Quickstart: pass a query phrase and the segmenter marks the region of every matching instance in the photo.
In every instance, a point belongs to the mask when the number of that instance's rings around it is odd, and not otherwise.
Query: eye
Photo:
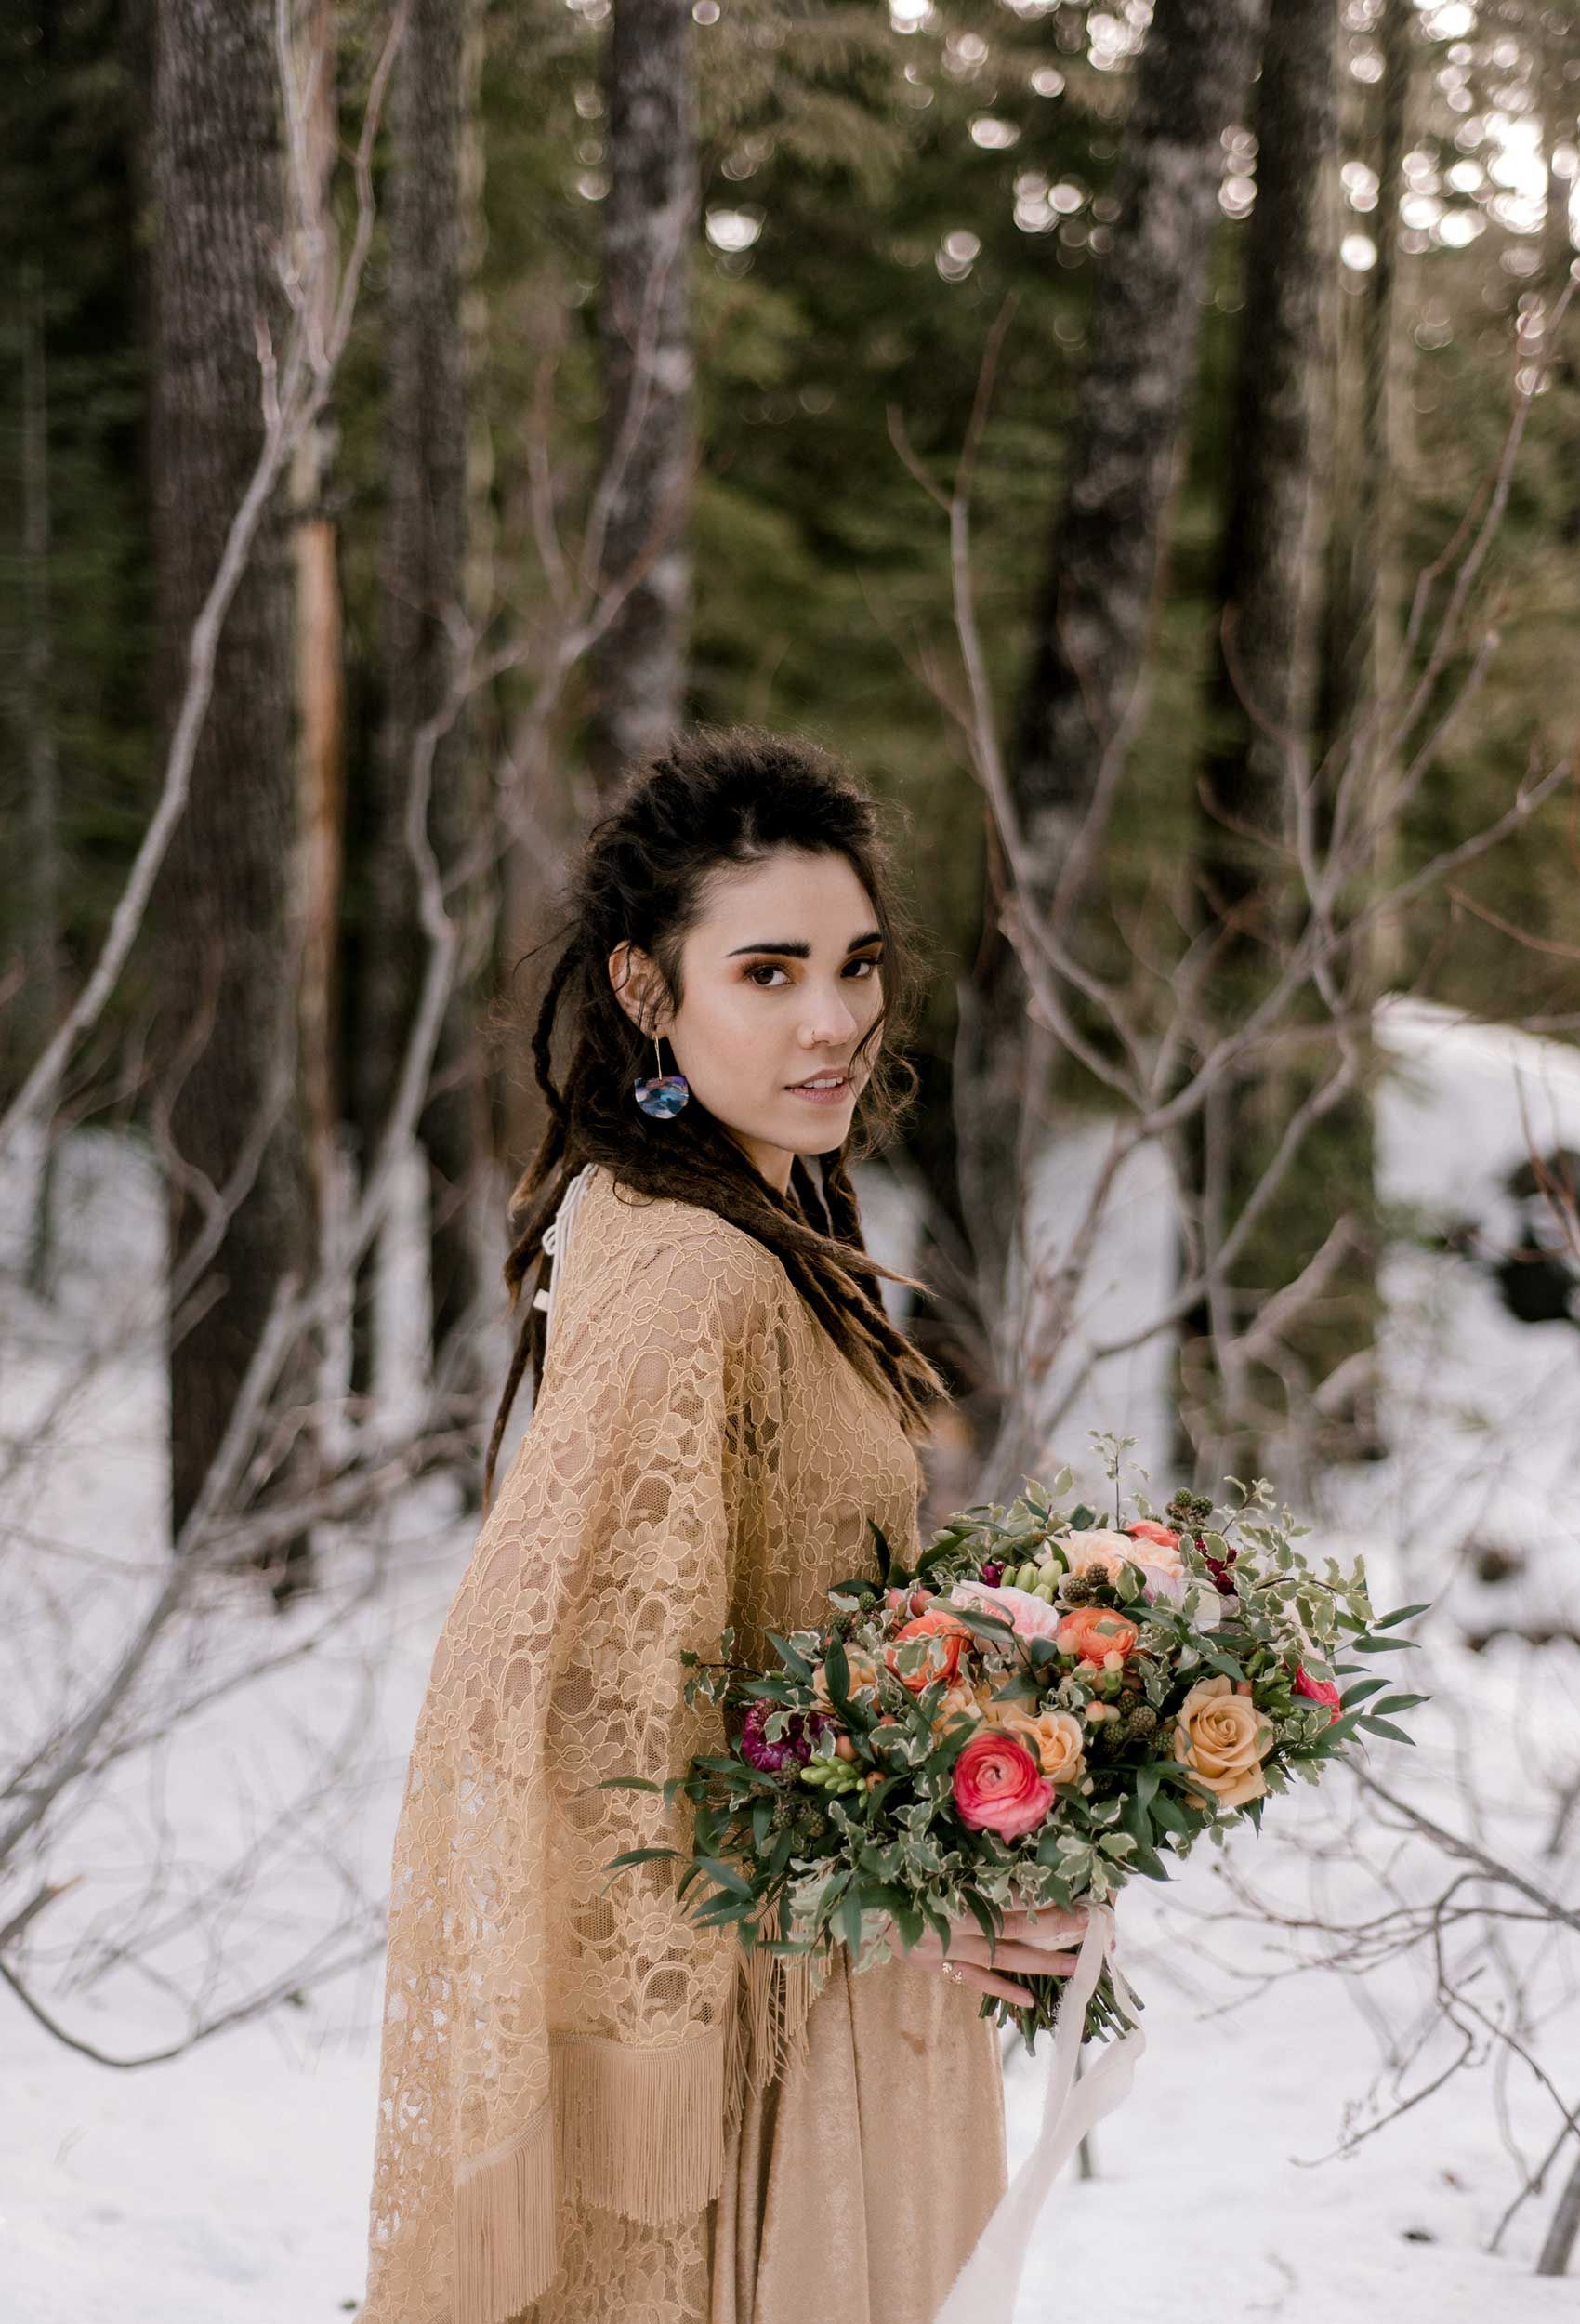
[[[849,964],[847,973],[851,970],[860,970],[869,971],[875,974],[879,971],[882,965],[881,956],[865,956]]]
[[[761,962],[749,967],[744,972],[746,980],[757,983],[760,977],[784,974],[783,971],[775,964],[769,962]],[[758,984],[758,989],[773,989],[772,987]]]

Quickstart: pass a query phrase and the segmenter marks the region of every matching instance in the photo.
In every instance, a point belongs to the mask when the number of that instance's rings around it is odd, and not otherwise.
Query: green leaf
[[[949,1610],[968,1629],[991,1639],[1013,1637],[1013,1623],[1006,1617],[970,1604],[951,1604]]]
[[[1238,1683],[1244,1680],[1245,1674],[1240,1663],[1232,1657],[1215,1649],[1204,1649],[1201,1657],[1210,1668]]]
[[[972,1889],[968,1888],[965,1893],[966,1905],[991,1943],[997,1943],[999,1925],[988,1903]]]
[[[948,1918],[943,1914],[927,1897],[917,1897],[917,1907],[928,1927],[940,1939],[941,1943],[947,1943],[950,1928]]]
[[[665,1787],[657,1782],[635,1776],[626,1776],[607,1778],[588,1788],[595,1789],[626,1789],[655,1793],[661,1793]]]
[[[741,1900],[732,1898],[715,1900],[692,1916],[693,1924],[701,1927],[728,1925],[746,1918],[755,1909],[755,1899]]]
[[[1390,1629],[1429,1610],[1431,1602],[1425,1602],[1418,1604],[1409,1605],[1393,1611],[1384,1616],[1374,1618],[1372,1628],[1378,1631]]]
[[[852,1952],[858,1951],[861,1943],[862,1910],[859,1892],[851,1891],[843,1898],[838,1914],[840,1927],[846,1942]]]
[[[734,1867],[718,1857],[705,1856],[699,1859],[699,1867],[717,1885],[749,1900],[755,1900],[755,1892],[752,1886]]]
[[[609,1860],[604,1868],[611,1871],[648,1862],[677,1857],[680,1852],[669,1847],[629,1849]]]
[[[1342,1691],[1340,1697],[1341,1705],[1348,1708],[1385,1690],[1389,1683],[1386,1679],[1376,1678],[1361,1679]]]
[[[789,1642],[773,1632],[769,1632],[769,1639],[783,1666],[797,1678],[804,1682],[810,1682],[813,1669]]]
[[[1395,1638],[1385,1638],[1364,1635],[1351,1638],[1349,1643],[1351,1651],[1368,1654],[1410,1650],[1417,1650],[1417,1642]]]
[[[1407,1710],[1431,1699],[1429,1696],[1415,1694],[1394,1694],[1385,1696],[1381,1700],[1375,1703],[1367,1715],[1371,1720],[1391,1711],[1397,1712]]]
[[[1363,1714],[1361,1723],[1370,1732],[1405,1744],[1414,1745],[1415,1738],[1385,1719],[1370,1714]]]
[[[824,1683],[834,1708],[847,1724],[851,1723],[851,1708],[849,1691],[849,1671],[848,1659],[843,1644],[836,1637],[828,1643],[823,1660]]]
[[[887,1587],[893,1566],[893,1554],[886,1535],[875,1520],[869,1516],[867,1523],[873,1537],[878,1561],[881,1582]]]

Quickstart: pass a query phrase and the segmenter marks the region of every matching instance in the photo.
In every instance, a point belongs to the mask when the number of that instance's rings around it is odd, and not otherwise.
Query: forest
[[[1498,2078],[1476,2172],[1480,2308],[1566,2270],[1580,2232],[1573,2000],[1580,1759],[1573,1370],[1580,1313],[1580,831],[1573,771],[1580,703],[1580,8],[1568,0],[19,0],[0,31],[0,1583],[11,1676],[0,1722],[0,1975],[44,2048],[131,2065],[197,2054],[375,1957],[379,1841],[353,1877],[338,1847],[377,1720],[342,1672],[332,1735],[285,1745],[309,1650],[371,1675],[375,1626],[463,1563],[512,1327],[502,1274],[510,1195],[544,1133],[530,1048],[568,856],[637,762],[693,722],[810,735],[879,795],[929,977],[905,1041],[917,1089],[900,1140],[853,1155],[874,1248],[927,1286],[900,1310],[953,1391],[925,1457],[931,1510],[1007,1499],[1099,1429],[1129,1429],[1155,1480],[1269,1476],[1435,1610],[1442,1731],[1406,1772],[1378,1767],[1313,1853],[1360,1882],[1318,1908],[1275,1880],[1215,1900],[1227,1950],[1276,1925],[1337,1984],[1389,1977],[1345,2149],[1407,2119],[1411,2171],[1431,2151],[1416,2106],[1462,2070]],[[205,1823],[198,1761],[217,1716],[280,1789]],[[312,1855],[270,1934],[231,1908],[267,1885],[285,1828]],[[1507,1701],[1545,1707],[1533,1753]]]

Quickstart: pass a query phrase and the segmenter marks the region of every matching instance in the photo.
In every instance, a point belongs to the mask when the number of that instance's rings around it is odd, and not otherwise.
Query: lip
[[[850,1084],[848,1075],[842,1075],[839,1080],[832,1087],[818,1089],[800,1084],[787,1086],[787,1092],[811,1103],[827,1107],[843,1103],[850,1093]]]

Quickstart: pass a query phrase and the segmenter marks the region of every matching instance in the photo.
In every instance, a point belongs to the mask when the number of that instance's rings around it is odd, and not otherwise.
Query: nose
[[[836,986],[817,992],[800,1031],[801,1045],[810,1050],[848,1043],[862,1029],[862,1021],[853,1010],[842,991]]]

